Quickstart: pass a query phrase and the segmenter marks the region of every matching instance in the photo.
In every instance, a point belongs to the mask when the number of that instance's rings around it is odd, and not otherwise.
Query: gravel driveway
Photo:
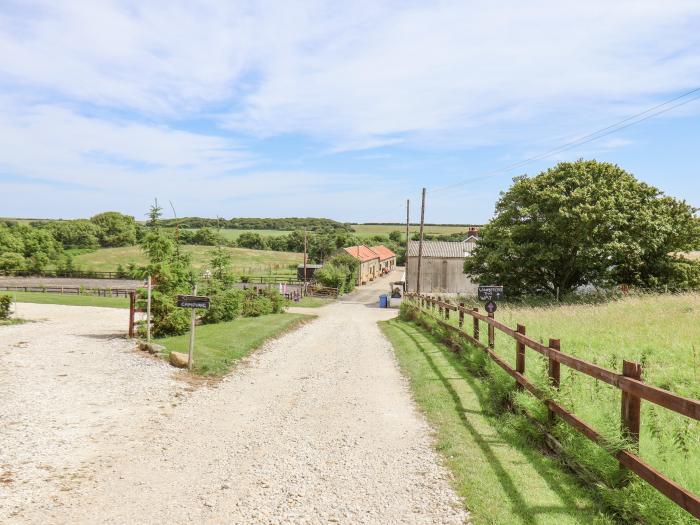
[[[10,443],[30,439],[24,450],[14,450],[3,463],[14,472],[14,481],[0,486],[13,502],[14,522],[77,523],[463,523],[468,517],[450,485],[449,476],[432,447],[429,427],[412,403],[406,380],[400,374],[390,346],[375,323],[396,313],[349,301],[314,310],[320,318],[266,345],[217,385],[181,393],[186,386],[161,365],[129,351],[127,343],[109,339],[110,325],[123,327],[119,311],[85,315],[84,323],[66,324],[60,330],[77,329],[84,335],[55,337],[51,358],[25,362],[26,353],[47,352],[52,345],[17,348],[15,342],[30,335],[29,325],[0,329],[12,342],[0,335],[2,377],[28,382],[9,389],[13,400],[10,416],[0,411],[0,416],[17,422],[10,429]],[[55,474],[39,467],[53,456],[52,468],[65,476],[59,481],[46,483],[42,480]],[[72,380],[57,378],[64,370],[75,376],[78,365],[84,371]],[[39,402],[39,419],[26,412],[34,411],[33,398]],[[43,448],[56,446],[59,454],[43,454]],[[371,298],[379,292],[365,289],[362,293]],[[375,287],[386,288],[387,277]],[[21,497],[11,492],[20,486]]]

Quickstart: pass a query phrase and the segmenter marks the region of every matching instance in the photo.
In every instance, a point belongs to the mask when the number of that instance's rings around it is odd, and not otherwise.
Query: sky
[[[404,222],[406,198],[411,200],[412,220],[417,221],[421,187],[427,187],[426,222],[480,224],[492,218],[496,200],[518,174],[535,175],[561,161],[589,158],[613,162],[670,195],[700,207],[700,99],[606,137],[510,171],[501,169],[604,127],[700,86],[700,3],[696,0],[482,1],[232,1],[0,0],[0,217],[76,218],[112,209],[143,218],[154,197],[181,216],[242,217],[322,216],[349,222]]]

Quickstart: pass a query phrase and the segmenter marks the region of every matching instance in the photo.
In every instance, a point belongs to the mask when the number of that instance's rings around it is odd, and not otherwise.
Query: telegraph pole
[[[425,201],[426,194],[426,190],[424,187],[422,190],[421,217],[420,219],[419,242],[418,258],[417,271],[417,281],[416,292],[419,296],[420,293],[421,281],[421,274],[422,252],[423,245],[424,223]]]
[[[304,265],[303,272],[304,270],[303,285],[303,291],[302,296],[306,296],[307,269],[307,251],[308,247],[307,244],[307,232],[308,231],[304,230]]]
[[[410,201],[408,198],[406,201],[406,243],[405,266],[405,278],[404,276],[405,281],[406,291],[408,286],[408,257],[409,245],[410,241],[409,236],[410,205]]]

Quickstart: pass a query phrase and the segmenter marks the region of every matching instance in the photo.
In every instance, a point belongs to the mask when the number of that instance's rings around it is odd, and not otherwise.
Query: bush
[[[190,326],[190,314],[189,309],[177,308],[174,296],[161,293],[155,290],[152,292],[151,311],[153,321],[152,334],[155,337],[162,337],[174,335],[181,335],[187,332]]]
[[[272,303],[267,297],[260,295],[253,289],[245,290],[245,296],[243,306],[243,317],[255,317],[263,315],[271,314],[273,311]]]
[[[11,296],[7,295],[0,295],[0,319],[8,319],[10,315],[10,309],[12,302]]]
[[[202,317],[202,321],[206,324],[211,324],[233,320],[240,316],[243,310],[243,306],[245,295],[243,290],[233,289],[229,289],[212,295],[209,308]]]
[[[286,301],[283,295],[276,290],[271,288],[264,290],[263,296],[267,298],[270,301],[272,309],[272,313],[283,313],[285,309],[286,305]]]
[[[346,273],[344,269],[330,264],[326,264],[314,273],[314,279],[324,286],[338,289],[341,294],[343,292],[346,280]]]

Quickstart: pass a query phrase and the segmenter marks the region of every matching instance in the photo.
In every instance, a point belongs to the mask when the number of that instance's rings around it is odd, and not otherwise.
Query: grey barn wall
[[[463,272],[464,258],[453,258],[423,257],[421,268],[421,293],[456,293],[476,296],[478,286],[471,281]],[[417,267],[418,257],[408,257],[408,291],[416,291]]]

